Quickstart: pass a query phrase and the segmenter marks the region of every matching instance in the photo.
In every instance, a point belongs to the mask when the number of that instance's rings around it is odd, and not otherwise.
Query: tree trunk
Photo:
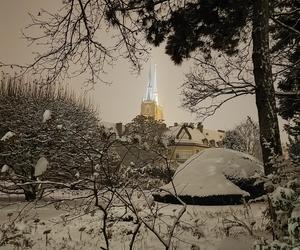
[[[265,172],[266,176],[274,171],[274,167],[272,163],[272,160],[274,156],[283,154],[282,153],[281,145],[276,107],[275,94],[272,77],[272,73],[269,48],[269,0],[254,0],[253,15],[252,20],[253,29],[252,33],[253,43],[253,52],[252,57],[254,69],[254,76],[256,87],[256,103],[258,111],[260,135]]]
[[[25,200],[28,201],[32,201],[36,199],[36,192],[33,190],[26,190],[24,189]]]

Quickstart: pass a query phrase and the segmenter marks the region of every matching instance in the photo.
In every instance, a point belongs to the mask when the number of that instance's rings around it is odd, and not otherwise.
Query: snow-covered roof
[[[221,148],[210,148],[202,151],[188,159],[186,162],[179,166],[173,177],[173,183],[175,186],[177,194],[181,196],[195,196],[202,197],[216,195],[237,195],[248,196],[248,193],[237,186],[225,177],[239,178],[241,179],[250,177],[263,172],[263,166],[258,160],[251,156],[237,151]],[[167,190],[174,194],[172,183],[170,183],[162,187],[163,190]],[[162,192],[160,195],[166,195],[166,192]]]
[[[208,139],[208,141],[214,140],[215,142],[222,141],[224,139],[225,133],[223,132],[217,131],[219,130],[215,130],[205,129],[204,127],[203,131],[203,135]]]
[[[191,143],[204,144],[204,139],[207,139],[208,142],[212,140],[216,142],[222,141],[224,137],[224,132],[217,131],[215,130],[203,129],[203,132],[200,131],[200,129],[187,126],[183,127],[185,125],[179,125],[177,126],[173,126],[169,127],[167,133],[166,131],[166,136],[171,136],[175,138],[175,142],[187,143]]]

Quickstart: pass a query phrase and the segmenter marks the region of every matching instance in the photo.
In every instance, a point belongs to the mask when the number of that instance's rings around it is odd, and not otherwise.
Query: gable
[[[190,140],[192,139],[191,135],[188,130],[185,126],[182,126],[176,136],[176,139],[186,139]]]

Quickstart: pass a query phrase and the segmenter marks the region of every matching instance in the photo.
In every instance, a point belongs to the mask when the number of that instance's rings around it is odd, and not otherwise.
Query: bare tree
[[[247,117],[247,119],[235,127],[234,129],[226,131],[225,136],[224,140],[223,138],[223,143],[226,148],[228,148],[247,153],[254,156],[255,157],[260,160],[262,160],[262,155],[260,143],[259,126],[258,124],[253,121],[250,117]]]
[[[248,38],[249,43],[244,43],[238,54],[230,57],[224,53],[220,52],[215,52],[208,59],[199,53],[192,57],[193,62],[194,64],[193,71],[187,74],[185,83],[182,85],[183,107],[198,115],[200,119],[204,119],[212,115],[225,103],[237,97],[241,97],[245,95],[255,95],[255,85],[253,75],[253,67],[251,63],[251,39]]]
[[[37,15],[30,14],[31,20],[31,24],[26,27],[23,33],[26,40],[32,45],[39,46],[40,49],[36,49],[36,55],[32,63],[26,65],[14,64],[8,64],[0,61],[0,67],[13,67],[21,69],[21,74],[33,74],[40,84],[47,84],[55,82],[59,82],[66,77],[75,77],[82,74],[87,78],[85,82],[94,84],[98,82],[105,82],[102,77],[107,65],[112,65],[117,58],[121,56],[130,61],[133,68],[138,71],[142,68],[140,62],[146,58],[148,51],[144,40],[137,34],[140,30],[136,20],[119,19],[114,18],[115,22],[108,23],[108,16],[115,15],[110,11],[115,4],[109,0],[64,0],[62,5],[56,13],[52,13],[42,8]]]

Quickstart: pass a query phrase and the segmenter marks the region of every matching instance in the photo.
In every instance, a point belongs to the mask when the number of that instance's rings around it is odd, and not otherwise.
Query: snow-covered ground
[[[67,201],[58,204],[48,204],[44,201],[32,204],[4,199],[0,196],[0,223],[3,231],[4,225],[9,225],[21,211],[23,215],[15,221],[16,229],[15,233],[21,233],[25,237],[32,240],[32,249],[99,249],[105,247],[101,229],[103,214],[91,204],[87,206],[88,201],[77,200]],[[262,203],[251,204],[247,209],[244,205],[228,206],[189,206],[177,225],[172,243],[172,249],[230,250],[249,250],[253,248],[254,241],[262,236],[269,237],[265,232],[266,219],[263,213],[266,206]],[[111,249],[128,249],[136,225],[134,215],[123,207],[114,206],[109,211],[109,217],[107,223],[107,232],[109,236]],[[182,206],[159,203],[155,203],[151,211],[141,204],[140,215],[164,237]],[[153,233],[144,226],[140,227],[133,249],[166,249]],[[59,193],[55,197],[66,198],[75,197],[79,192],[75,195],[67,192]],[[0,249],[17,249],[12,246],[4,245]],[[152,223],[155,216],[155,224]],[[245,226],[236,226],[240,224]],[[156,211],[154,216],[153,211]]]

